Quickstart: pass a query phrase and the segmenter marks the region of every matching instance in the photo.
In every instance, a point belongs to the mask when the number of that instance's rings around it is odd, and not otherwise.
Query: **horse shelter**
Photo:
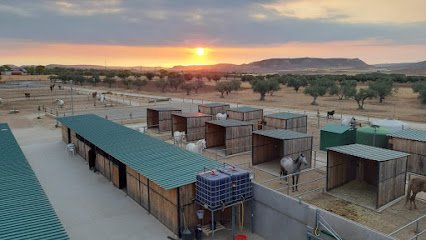
[[[274,129],[284,129],[298,132],[307,133],[307,115],[303,114],[292,113],[286,112],[280,112],[278,113],[271,114],[263,116],[264,125],[262,129],[267,129],[265,130]]]
[[[230,105],[225,103],[205,103],[207,104],[202,104],[198,105],[198,112],[215,116],[218,113],[226,113],[227,110],[230,109]]]
[[[352,144],[341,146],[328,148],[327,155],[327,174],[326,189],[331,195],[356,204],[377,211],[381,211],[399,200],[405,194],[407,158],[409,154],[401,152],[366,145],[356,144]]]
[[[172,136],[175,131],[185,132],[186,141],[192,141],[206,138],[205,137],[205,122],[212,120],[212,116],[202,113],[197,112],[193,113],[183,112],[181,113],[172,113]]]
[[[410,154],[407,165],[407,171],[413,173],[421,175],[426,175],[426,130],[408,129],[403,130],[388,134],[389,140],[389,148],[395,150],[405,152]]]
[[[158,128],[159,133],[160,132],[169,131],[172,129],[172,118],[171,114],[174,113],[178,113],[182,112],[181,110],[176,108],[170,107],[149,107],[151,108],[147,108],[147,128]]]
[[[239,107],[235,108],[232,108],[226,111],[227,114],[229,119],[232,119],[242,121],[249,121],[258,124],[263,120],[263,109],[250,107]]]
[[[205,131],[206,129],[206,148],[216,148],[220,152],[224,151],[224,155],[229,155],[244,152],[250,151],[251,149],[252,139],[253,123],[245,121],[241,121],[230,119],[225,120],[214,120],[206,122]]]
[[[308,162],[307,166],[302,165],[302,169],[309,168],[311,167],[312,157],[312,151],[313,137],[304,133],[297,132],[281,129],[272,129],[270,130],[260,130],[253,132],[252,137],[253,144],[252,153],[252,165],[262,169],[275,175],[278,175],[280,171],[280,160],[284,157],[290,157],[295,160],[302,152]]]
[[[326,151],[329,147],[341,146],[343,145],[354,144],[356,141],[356,129],[349,126],[338,124],[329,124],[320,129],[320,150]]]
[[[58,118],[58,122],[75,134],[79,134],[83,138],[94,153],[95,169],[112,181],[115,186],[123,190],[135,201],[143,207],[174,233],[180,235],[184,227],[184,218],[187,226],[194,227],[199,221],[195,212],[200,208],[195,202],[195,189],[196,175],[206,169],[220,168],[222,164],[198,154],[193,153],[145,134],[102,118],[92,114],[75,116]],[[203,221],[207,223],[211,216],[206,212]]]

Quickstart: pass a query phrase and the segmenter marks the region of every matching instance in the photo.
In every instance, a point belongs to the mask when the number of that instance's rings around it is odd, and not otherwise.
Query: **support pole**
[[[232,217],[231,215],[232,222],[232,239],[236,238],[235,237],[235,219],[236,211],[235,206],[236,205],[232,206]]]
[[[211,239],[213,240],[214,238],[215,228],[214,219],[214,215],[215,211],[211,211],[211,226],[210,226],[212,230],[212,232]]]

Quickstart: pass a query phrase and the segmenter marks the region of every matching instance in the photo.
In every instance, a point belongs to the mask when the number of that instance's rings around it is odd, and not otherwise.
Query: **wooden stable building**
[[[252,156],[252,165],[257,165],[269,162],[274,162],[273,165],[279,166],[279,162],[284,157],[289,157],[296,159],[302,152],[304,155],[308,163],[307,167],[302,164],[302,169],[309,168],[311,167],[312,157],[312,153],[313,137],[304,133],[297,132],[281,129],[274,129],[270,130],[261,130],[253,132],[252,139],[253,143]]]
[[[174,131],[185,132],[186,141],[192,141],[206,138],[205,137],[205,122],[212,120],[212,116],[202,113],[197,112],[195,113],[190,113],[185,112],[181,113],[172,113],[172,136]]]
[[[350,202],[354,202],[365,207],[379,211],[383,209],[389,204],[405,195],[406,175],[406,167],[408,154],[401,152],[370,146],[358,144],[352,144],[341,146],[328,148],[327,155],[327,173],[326,188],[329,193]]]
[[[205,131],[206,129],[206,138],[207,148],[211,148],[216,147],[224,151],[225,155],[229,155],[242,152],[250,151],[251,149],[253,125],[252,123],[245,121],[241,121],[228,119],[226,120],[215,120],[206,122]]]
[[[95,169],[112,181],[113,184],[124,191],[133,199],[174,233],[180,235],[183,228],[183,214],[185,214],[186,224],[192,228],[198,223],[195,211],[201,208],[194,202],[195,196],[195,187],[196,175],[206,169],[211,169],[223,166],[219,162],[211,160],[201,155],[190,152],[147,135],[94,115],[83,115],[58,118],[63,127],[63,138],[68,143],[67,139],[77,139],[76,135],[80,136],[90,150],[89,163],[93,159]],[[206,212],[204,222],[208,222],[210,215]]]
[[[263,117],[263,109],[250,107],[238,107],[236,108],[232,108],[226,111],[227,114],[229,119],[232,119],[242,121],[251,121],[257,123],[262,121]]]
[[[263,116],[264,125],[262,129],[268,130],[271,129],[284,129],[298,132],[307,133],[307,115],[303,114],[292,113],[286,112],[281,112],[277,113],[271,114]]]
[[[221,103],[205,103],[207,104],[202,104],[198,105],[198,112],[211,115],[214,116],[218,113],[226,113],[227,110],[230,109],[230,105],[229,104]]]
[[[158,131],[162,132],[165,131],[170,131],[172,128],[172,119],[171,114],[174,113],[178,113],[183,112],[179,109],[170,107],[149,107],[151,108],[147,108],[147,128],[158,128]]]
[[[405,129],[394,133],[388,134],[389,140],[389,148],[395,150],[405,152],[410,154],[407,165],[407,171],[413,173],[421,175],[426,175],[426,130],[409,129]]]

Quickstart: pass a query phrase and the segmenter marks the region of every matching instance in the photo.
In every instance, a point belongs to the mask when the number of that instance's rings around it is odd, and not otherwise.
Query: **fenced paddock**
[[[253,141],[252,156],[252,165],[265,168],[267,171],[278,172],[280,171],[280,160],[284,157],[289,157],[296,159],[302,152],[304,155],[308,163],[307,167],[302,164],[302,169],[310,168],[312,164],[312,151],[313,137],[303,133],[285,130],[283,129],[276,129],[272,130],[261,130],[253,132],[252,137]]]
[[[225,103],[205,103],[207,104],[202,104],[198,105],[198,112],[206,114],[215,116],[218,113],[226,113],[227,110],[230,109],[230,105]]]
[[[266,114],[263,118],[264,124],[263,129],[267,130],[272,129],[284,129],[298,132],[307,133],[307,115],[294,113],[284,112],[278,112],[280,113],[275,113],[267,115]]]
[[[224,155],[229,155],[249,151],[251,150],[253,124],[246,121],[241,121],[228,119],[226,120],[215,120],[206,122],[205,131],[206,129],[206,142],[207,148],[215,148],[220,151],[223,151]]]
[[[426,174],[426,130],[408,129],[389,134],[389,147],[394,150],[399,151],[405,152],[411,154],[408,158],[407,171],[413,173],[425,176]]]
[[[146,120],[148,129],[149,128],[157,128],[159,132],[166,131],[171,131],[172,127],[172,113],[179,113],[183,112],[179,109],[170,107],[150,107],[148,108],[147,109],[147,120]]]
[[[343,199],[371,209],[380,211],[384,209],[388,204],[393,202],[405,194],[407,154],[401,152],[363,145],[356,144],[342,146],[329,148],[327,152],[327,191],[331,194],[339,197]]]
[[[206,138],[205,137],[205,122],[212,120],[212,116],[202,113],[196,112],[198,113],[189,113],[186,112],[182,113],[172,113],[172,136],[174,131],[185,132],[186,136],[185,136],[187,141],[192,141]]]

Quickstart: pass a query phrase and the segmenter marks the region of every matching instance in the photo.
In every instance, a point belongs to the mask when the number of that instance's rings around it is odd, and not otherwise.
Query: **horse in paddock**
[[[415,201],[416,194],[420,192],[426,192],[426,179],[414,178],[410,180],[409,186],[407,191],[406,200],[406,205],[410,200],[410,204],[409,209],[411,210],[412,208],[413,203],[414,205],[414,209],[417,209]],[[412,191],[412,195],[411,193]]]
[[[206,140],[204,139],[200,139],[202,140],[199,140],[195,143],[188,143],[186,146],[186,150],[196,153],[197,153],[201,154],[206,147]]]
[[[306,167],[307,163],[306,158],[303,153],[300,153],[298,157],[294,160],[290,157],[283,157],[280,161],[281,169],[280,174],[280,178],[285,177],[287,182],[289,181],[288,180],[286,176],[290,174],[295,174],[293,175],[292,176],[292,191],[298,191],[298,187],[297,185],[298,183],[301,170],[302,162]]]
[[[26,98],[30,98],[30,93],[26,93],[28,92],[24,93],[24,94]]]
[[[327,119],[333,118],[334,119],[335,110],[331,110],[333,111],[327,111]]]
[[[179,145],[177,146],[182,146],[184,139],[185,141],[186,136],[184,131],[180,132],[181,131],[174,131],[173,134],[174,144]]]

